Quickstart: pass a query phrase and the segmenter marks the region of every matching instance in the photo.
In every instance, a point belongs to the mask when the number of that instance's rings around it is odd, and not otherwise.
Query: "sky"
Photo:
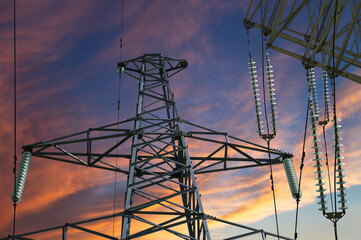
[[[21,146],[66,135],[116,121],[119,77],[116,67],[120,57],[119,39],[121,35],[122,9],[121,1],[112,0],[58,1],[17,0],[17,158],[21,158]],[[123,30],[123,60],[130,59],[149,53],[161,53],[170,57],[186,59],[189,66],[170,82],[180,116],[195,123],[250,141],[262,143],[256,132],[253,100],[248,70],[248,51],[245,28],[242,23],[249,1],[215,0],[161,1],[140,0],[134,1],[125,0]],[[68,164],[34,158],[31,163],[23,197],[17,208],[17,233],[35,230],[113,213],[114,176],[104,171],[72,166]],[[276,233],[273,204],[268,167],[207,175],[198,175],[197,180],[206,214]],[[5,0],[0,2],[0,138],[0,177],[0,238],[12,233],[13,209],[11,199],[13,178],[13,1]],[[272,147],[293,153],[296,172],[299,172],[307,104],[307,84],[304,66],[297,60],[270,49],[270,56],[275,78],[279,130],[276,137],[271,143]],[[361,233],[359,200],[361,196],[361,167],[357,162],[361,156],[359,145],[361,141],[361,85],[339,76],[337,80],[337,112],[342,121],[348,208],[345,216],[338,222],[339,240],[356,240]],[[315,177],[309,136],[306,142],[306,155],[301,188],[303,193],[299,209],[298,230],[299,239],[333,239],[333,225],[317,211]],[[293,237],[296,204],[290,193],[282,164],[273,167],[280,232],[284,236]],[[135,115],[138,84],[131,78],[122,78],[120,93],[120,119],[127,119]],[[256,62],[260,63],[261,43],[259,30],[251,29],[252,47]],[[211,232],[216,239],[231,233],[235,230],[210,223]],[[126,176],[119,175],[117,194],[122,197],[125,192]],[[110,234],[112,230],[112,222],[106,222],[92,227]],[[116,208],[122,211],[123,198],[119,197]],[[328,143],[332,141],[332,129],[327,127]],[[316,67],[316,76],[321,76],[321,70]]]

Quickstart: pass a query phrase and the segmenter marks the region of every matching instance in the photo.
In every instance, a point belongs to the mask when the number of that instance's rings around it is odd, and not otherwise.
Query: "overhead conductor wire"
[[[123,31],[124,23],[123,25],[124,19],[124,0],[122,0],[121,3],[121,25],[120,42],[120,46],[119,44],[120,50],[120,61],[124,60],[123,59]],[[113,208],[113,215],[114,213],[113,222],[113,238],[115,235],[115,215],[116,211],[117,191],[117,171],[115,171],[114,176],[114,189]],[[121,76],[122,72],[120,70],[119,74],[118,87],[118,91],[117,110],[117,123],[119,123],[120,118],[120,103],[121,83]],[[118,157],[116,157],[116,168],[118,168]],[[116,155],[118,155],[118,148],[116,148]],[[117,131],[119,128],[119,124],[117,126]],[[117,138],[117,142],[119,141],[118,136]]]
[[[270,142],[275,135],[276,133],[275,131],[274,134],[271,138],[269,128],[267,110],[266,98],[265,87],[265,83],[264,62],[264,57],[265,59],[264,50],[264,39],[263,33],[264,35],[263,28],[261,29],[262,55],[262,72],[263,92],[263,97],[264,107],[265,117],[267,132],[267,136],[265,139],[266,143],[267,141],[268,152],[269,162],[270,172],[271,188],[273,196],[273,200],[275,216],[277,234],[278,240],[279,238],[279,230],[278,217],[276,199],[274,183],[273,175],[273,171],[271,158],[270,149]],[[260,8],[261,12],[261,23],[263,23],[265,16],[263,16],[263,1],[261,0],[261,4]],[[270,95],[270,98],[273,98],[273,95]],[[269,84],[271,85],[271,81]]]
[[[13,47],[14,73],[14,97],[13,101],[14,107],[14,113],[13,111],[14,117],[14,123],[13,121],[14,129],[14,133],[13,131],[14,136],[14,140],[13,145],[14,143],[13,149],[14,165],[13,169],[14,181],[14,187],[15,189],[16,181],[16,174],[17,158],[16,153],[17,133],[17,110],[16,103],[17,97],[16,93],[17,93],[16,87],[17,83],[16,78],[16,5],[15,0],[13,0],[13,31],[14,29],[13,38],[14,36],[13,45],[14,43]],[[15,235],[16,231],[16,210],[17,204],[15,200],[13,202],[13,235]]]
[[[298,236],[297,232],[298,220],[299,206],[300,198],[300,194],[302,175],[304,165],[305,153],[305,145],[307,132],[308,120],[309,116],[309,112],[310,102],[308,94],[307,96],[307,102],[308,102],[307,106],[305,123],[304,134],[302,150],[302,156],[301,160],[300,171],[299,180],[297,197],[296,202],[296,208],[295,227],[294,237],[296,240]]]
[[[336,189],[337,191],[336,184],[336,164],[338,143],[337,122],[338,121],[336,113],[336,86],[335,65],[335,48],[336,28],[336,20],[337,14],[338,0],[335,1],[334,22],[333,36],[332,47],[332,60],[333,64],[332,71],[332,82],[333,90],[332,88],[333,94],[333,111],[334,115],[333,117],[334,123],[335,141],[334,170],[334,208],[335,212],[337,212],[337,208]],[[334,229],[335,239],[338,240],[337,227],[337,219],[333,220],[334,225]]]

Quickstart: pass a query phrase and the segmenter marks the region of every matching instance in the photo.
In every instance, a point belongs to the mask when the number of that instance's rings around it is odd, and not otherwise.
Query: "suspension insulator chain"
[[[262,113],[260,105],[262,105],[261,104],[259,96],[259,87],[256,72],[257,74],[256,67],[255,62],[254,62],[252,57],[251,46],[249,38],[249,33],[247,29],[248,42],[249,52],[249,67],[248,67],[250,75],[251,83],[253,91],[253,95],[255,104],[256,115],[257,131],[260,136],[262,135],[263,131],[262,118],[261,113]]]
[[[341,131],[338,130],[342,126],[338,123],[342,120],[335,117],[332,121],[336,121],[333,126],[334,130],[333,134],[334,134],[335,145],[332,146],[336,149],[335,150],[334,152],[336,157],[335,161],[336,161],[335,168],[336,176],[335,176],[337,180],[336,185],[339,187],[335,190],[339,191],[339,194],[337,195],[340,199],[341,200],[337,202],[341,204],[341,207],[338,208],[344,213],[347,208],[346,204],[347,202],[346,198],[345,200],[346,192],[345,194],[346,187],[343,185],[347,182],[344,181],[345,176],[343,172],[345,170],[341,167],[345,164],[341,161],[344,157],[341,156],[341,153],[344,151],[340,148],[344,146],[341,142],[342,138],[340,137]]]
[[[324,97],[325,109],[325,116],[324,121],[319,121],[319,124],[322,125],[326,125],[330,120],[330,109],[329,104],[330,106],[329,90],[328,86],[329,84],[328,77],[327,73],[325,69],[322,69],[323,88],[324,92],[323,92]]]
[[[312,68],[307,70],[307,79],[309,86],[309,95],[310,107],[311,129],[311,133],[313,146],[312,147],[314,150],[313,154],[315,158],[313,160],[316,164],[313,166],[317,169],[314,173],[318,176],[314,179],[318,181],[317,182],[316,186],[318,186],[318,190],[319,196],[317,197],[321,201],[317,202],[322,206],[318,209],[324,213],[327,209],[325,200],[326,196],[324,193],[327,190],[322,186],[326,184],[321,181],[325,178],[321,176],[323,172],[321,169],[322,165],[321,162],[322,158],[319,156],[323,153],[318,150],[322,147],[317,144],[321,141],[318,138],[319,133],[317,133],[318,126],[316,126],[317,120],[318,122],[317,106],[315,102],[316,101],[315,90],[315,84],[313,72]]]
[[[266,73],[268,85],[268,92],[270,100],[271,112],[271,119],[272,129],[273,135],[276,135],[277,129],[277,122],[276,117],[277,119],[275,108],[276,110],[276,102],[274,84],[272,65],[270,63],[269,53],[267,51],[266,54],[266,65],[265,70],[266,68]]]
[[[315,116],[316,121],[318,121],[319,117],[318,96],[317,98],[317,94],[316,83],[314,69],[313,67],[308,70],[308,74],[310,82],[311,94],[311,101],[313,105],[313,109]]]

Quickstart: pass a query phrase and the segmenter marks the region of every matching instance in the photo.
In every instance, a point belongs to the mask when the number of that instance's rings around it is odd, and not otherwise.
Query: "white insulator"
[[[315,163],[317,164],[312,167],[322,167],[323,165],[319,163]]]
[[[321,211],[325,211],[329,208],[325,207],[321,207],[323,208],[320,208],[317,210]]]
[[[24,151],[22,155],[22,156],[19,168],[17,175],[15,184],[14,189],[12,195],[12,201],[17,203],[20,202],[23,192],[27,175],[29,168],[30,163],[32,155],[31,152],[27,151]]]
[[[337,123],[338,122],[342,120],[339,118],[336,119]],[[331,122],[334,122],[334,119],[332,119]]]
[[[323,153],[321,152],[315,152],[311,154],[315,155],[319,155]]]
[[[343,144],[337,144],[336,146],[339,147],[343,147]],[[332,145],[332,147],[336,147],[334,146],[336,145]]]
[[[345,181],[341,180],[343,181],[336,182],[336,184],[345,184],[347,182]]]
[[[333,153],[343,153],[345,151],[341,150],[336,150],[338,151],[333,151]]]
[[[314,159],[311,160],[313,161],[321,161],[323,159],[321,158],[317,157]]]
[[[337,134],[342,134],[342,131],[339,131],[338,129]],[[334,131],[331,133],[335,135],[335,132]],[[341,140],[343,139],[339,137],[338,139]],[[335,138],[331,138],[334,140],[335,140]]]
[[[346,206],[342,206],[344,207],[339,207],[340,210],[344,210],[349,208]]]
[[[319,189],[315,191],[317,192],[323,192],[327,190],[328,189],[322,188],[324,189]]]
[[[302,193],[300,189],[299,191],[299,185],[297,176],[293,165],[293,161],[289,158],[285,158],[283,161],[283,163],[285,171],[289,185],[292,196],[296,200],[299,192],[299,198],[303,197],[302,196]]]
[[[347,189],[346,187],[342,186],[339,188],[337,188],[337,191],[343,191]]]
[[[313,173],[315,173],[320,174],[324,172],[323,170],[318,170]]]

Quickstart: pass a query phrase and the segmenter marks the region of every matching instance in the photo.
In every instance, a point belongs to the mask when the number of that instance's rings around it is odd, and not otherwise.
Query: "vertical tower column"
[[[124,209],[126,214],[123,219],[121,239],[130,239],[137,238],[147,235],[154,237],[173,235],[186,239],[210,239],[207,223],[204,217],[204,213],[192,166],[180,120],[176,108],[173,95],[169,83],[169,78],[185,68],[188,63],[184,60],[173,59],[159,54],[148,54],[141,57],[117,64],[119,70],[139,81],[139,87],[137,109],[134,127],[134,135],[131,148],[131,155]]]

